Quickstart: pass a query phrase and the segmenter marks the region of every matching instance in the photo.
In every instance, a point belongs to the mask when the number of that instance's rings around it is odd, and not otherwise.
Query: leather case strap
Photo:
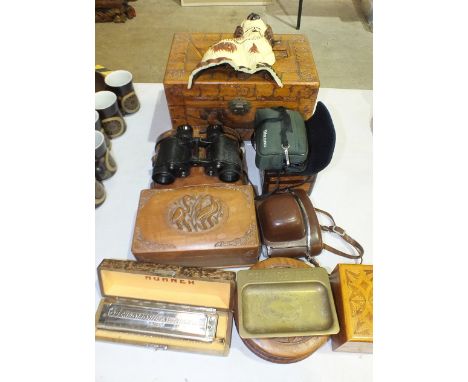
[[[344,229],[336,225],[333,216],[329,213],[321,209],[315,208],[315,211],[323,214],[327,216],[331,220],[333,224],[330,226],[320,225],[321,229],[326,232],[330,232],[334,233],[342,238],[346,242],[354,248],[358,254],[349,254],[335,248],[325,243],[322,243],[323,249],[327,250],[335,254],[346,258],[353,259],[359,259],[362,265],[362,258],[364,254],[364,250],[360,243],[347,234]]]
[[[308,221],[307,232],[308,238],[307,243],[308,249],[305,256],[307,260],[315,266],[319,266],[318,262],[313,257],[320,254],[323,248],[339,256],[355,260],[360,260],[361,264],[364,251],[363,247],[354,239],[348,235],[344,229],[336,225],[334,218],[331,214],[323,210],[314,207],[311,202],[310,199],[303,190],[289,190],[294,196]],[[323,242],[321,231],[336,233],[343,240],[352,246],[355,250],[357,254],[353,253],[347,253],[337,249]],[[317,218],[316,213],[320,213],[325,215],[332,221],[332,226],[320,225]]]

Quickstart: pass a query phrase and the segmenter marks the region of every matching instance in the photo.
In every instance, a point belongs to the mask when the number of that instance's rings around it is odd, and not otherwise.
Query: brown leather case
[[[187,88],[188,80],[191,72],[198,64],[209,47],[222,39],[233,37],[233,33],[176,33],[173,40],[163,83],[173,127],[186,123],[196,127],[205,126],[209,123],[220,123],[238,130],[244,140],[249,140],[253,131],[256,108],[262,108],[282,106],[300,112],[306,121],[313,115],[319,88],[319,80],[310,45],[306,37],[302,35],[274,34],[276,44],[272,47],[277,61],[273,67],[283,82],[283,88],[279,87],[272,78],[266,78],[263,71],[251,75],[247,75],[225,66],[213,67],[203,71],[197,76],[191,89]]]
[[[314,256],[320,253],[322,249],[322,238],[320,226],[313,206],[306,192],[301,189],[290,192],[273,194],[266,198],[257,202],[257,212],[260,230],[263,238],[263,243],[266,245],[269,256],[277,256],[300,257],[308,255]]]
[[[248,348],[256,355],[270,362],[286,364],[300,361],[308,357],[327,342],[330,336],[299,336],[295,337],[256,339],[241,339]],[[295,259],[277,257],[265,260],[257,263],[249,269],[287,268],[309,268],[309,266],[303,262]],[[238,322],[237,314],[238,310],[236,306],[235,314],[236,327]]]
[[[135,257],[141,261],[189,266],[228,267],[251,265],[257,261],[260,249],[260,242],[255,211],[253,190],[251,185],[223,185],[194,186],[171,189],[142,190],[141,194],[133,238],[132,251]]]

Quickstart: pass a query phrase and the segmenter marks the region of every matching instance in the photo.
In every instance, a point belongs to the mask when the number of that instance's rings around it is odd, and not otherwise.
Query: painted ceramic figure
[[[224,39],[211,46],[204,55],[202,60],[192,72],[189,78],[188,87],[190,90],[195,75],[205,69],[224,64],[228,64],[238,71],[250,74],[263,70],[268,71],[279,86],[283,88],[283,84],[275,71],[272,67],[275,62],[275,56],[272,49],[273,41],[273,35],[271,27],[264,22],[258,14],[252,13],[236,29],[233,39]]]

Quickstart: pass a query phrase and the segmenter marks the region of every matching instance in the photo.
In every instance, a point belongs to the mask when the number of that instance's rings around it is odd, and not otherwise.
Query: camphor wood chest
[[[100,340],[152,346],[158,349],[180,350],[219,355],[227,355],[229,351],[232,331],[232,321],[236,273],[210,269],[181,267],[122,260],[104,259],[98,268],[100,286],[103,297],[96,313],[96,324],[95,337]]]
[[[373,349],[373,265],[345,264],[338,264],[332,273],[330,278],[341,328],[340,332],[332,337],[332,344],[333,350],[338,351],[372,353]]]
[[[285,85],[282,89],[264,72],[258,72],[252,75],[236,72],[233,68],[224,66],[213,67],[201,72],[194,80],[194,84],[191,89],[186,88],[190,74],[200,61],[206,50],[213,44],[224,38],[232,38],[234,34],[206,33],[175,33],[164,77],[164,86],[173,128],[185,123],[200,127],[205,126],[209,123],[220,123],[239,130],[244,140],[249,140],[254,127],[255,112],[257,108],[283,106],[290,109],[298,110],[306,120],[313,115],[319,87],[319,79],[308,40],[302,35],[287,35],[275,34],[274,38],[277,42],[274,46],[276,61],[273,67]]]
[[[145,190],[141,191],[133,238],[132,251],[137,260],[164,264],[174,264],[188,266],[229,267],[250,265],[256,262],[259,256],[260,246],[252,185],[223,185],[193,186],[174,189],[159,189]]]

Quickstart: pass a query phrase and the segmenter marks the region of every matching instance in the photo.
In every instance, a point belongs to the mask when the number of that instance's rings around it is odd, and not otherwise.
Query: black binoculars
[[[165,132],[158,138],[153,159],[153,167],[152,178],[154,182],[161,184],[170,184],[178,177],[185,177],[189,175],[192,166],[203,166],[207,175],[216,176],[223,182],[235,182],[239,180],[242,174],[243,142],[237,132],[219,125],[209,125],[206,130],[206,138],[193,137],[193,128],[189,125],[181,125],[175,130]],[[200,148],[205,148],[205,156],[200,156]]]

